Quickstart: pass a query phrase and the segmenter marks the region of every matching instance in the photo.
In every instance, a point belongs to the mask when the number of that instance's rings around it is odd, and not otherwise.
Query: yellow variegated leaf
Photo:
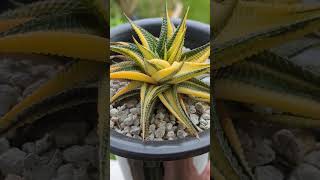
[[[186,94],[192,96],[198,97],[204,99],[206,99],[206,101],[210,101],[210,93],[209,89],[193,82],[189,81],[185,81],[185,82],[180,83],[177,85],[177,89],[178,93]]]
[[[105,38],[97,36],[87,34],[71,32],[63,31],[41,31],[37,32],[32,32],[20,34],[5,36],[0,38],[0,53],[30,53],[63,56],[68,57],[85,59],[98,61],[105,62],[109,54],[106,50],[108,40]]]
[[[130,61],[123,61],[125,62],[115,63],[117,64],[112,64],[110,67],[110,73],[116,72],[119,71],[138,71],[141,69],[134,63],[136,62]]]
[[[144,61],[145,65],[145,72],[149,75],[151,76],[155,73],[161,69],[159,68],[154,64],[151,63],[147,60]]]
[[[183,45],[184,43],[184,39],[186,31],[186,25],[184,24],[181,25],[184,26],[180,28],[169,50],[168,51],[168,55],[167,53],[168,58],[168,62],[171,64],[175,61],[179,61],[181,57]]]
[[[149,122],[152,111],[159,94],[168,89],[170,86],[166,84],[164,85],[157,86],[153,85],[148,85],[145,83],[144,83],[141,88],[141,114],[140,123],[142,126],[142,135],[143,141],[146,137],[147,132],[148,133]]]
[[[159,59],[153,59],[149,60],[149,62],[155,65],[160,69],[164,69],[170,67],[170,65],[167,61]]]
[[[193,62],[202,63],[206,61],[209,58],[210,54],[210,43],[208,43],[198,48],[192,50],[185,53],[184,52],[182,56],[181,55],[181,59],[186,59],[183,61],[189,62]]]
[[[170,57],[175,50],[177,47],[178,49],[180,45],[182,40],[184,39],[184,37],[186,30],[186,22],[189,9],[190,8],[188,8],[185,14],[183,19],[178,28],[174,33],[172,37],[167,45],[168,45],[168,57]]]
[[[127,17],[127,18],[133,29],[135,31],[139,38],[143,46],[148,49],[152,51],[155,47],[157,43],[157,41],[155,37],[147,31],[142,28],[138,26],[131,20]]]
[[[137,42],[135,38],[133,37],[134,42],[137,46],[142,54],[144,58],[145,59],[150,60],[148,59],[153,59],[158,57],[157,55],[148,49]]]
[[[115,46],[111,45],[110,48],[111,51],[116,52],[120,54],[124,55],[128,57],[132,60],[140,67],[143,69],[144,69],[144,63],[142,57],[136,52],[128,48],[121,47],[119,46]]]
[[[118,72],[110,73],[110,78],[113,79],[125,79],[138,81],[145,82],[152,84],[157,84],[157,82],[149,76],[140,72],[132,71],[122,71]]]
[[[168,61],[171,65],[174,61],[178,61],[176,62],[180,61],[183,49],[184,41],[184,39],[182,39],[179,45],[175,49],[171,49],[172,51],[171,53],[169,49],[168,54]],[[181,38],[184,38],[185,31],[184,31],[182,36],[184,36]]]
[[[171,39],[172,36],[174,32],[174,26],[171,21],[168,11],[167,2],[166,4],[166,8],[165,12],[166,10],[165,14],[166,12],[166,16],[167,32],[167,42],[170,38]]]
[[[169,83],[174,84],[176,84],[198,76],[202,74],[204,74],[210,71],[210,64],[205,63],[201,63],[185,62],[179,72],[173,76]]]
[[[124,94],[129,92],[138,88],[142,85],[142,82],[136,81],[131,81],[129,84],[120,90],[111,98],[110,103],[113,103],[116,99]]]
[[[164,69],[163,69],[155,73],[151,76],[155,81],[159,82],[163,82],[168,80],[172,78],[174,75],[175,74],[183,67],[183,63],[175,62],[169,67]]]
[[[162,93],[158,95],[161,101],[166,107],[179,121],[183,126],[185,126],[190,133],[191,134],[196,136],[197,138],[198,136],[198,135],[197,131],[194,126],[189,119],[188,116],[184,110],[178,97],[178,95],[175,87],[173,87]]]

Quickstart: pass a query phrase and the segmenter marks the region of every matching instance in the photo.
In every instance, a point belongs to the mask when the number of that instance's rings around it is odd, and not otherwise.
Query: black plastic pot
[[[208,130],[199,134],[200,139],[193,137],[187,137],[183,139],[168,141],[149,141],[143,142],[137,139],[131,138],[111,130],[110,144],[112,153],[127,158],[141,160],[164,161],[182,159],[196,156],[208,152],[210,143],[210,131]],[[194,21],[187,21],[187,29],[185,42],[185,46],[192,49],[200,46],[210,41],[210,27],[209,25]],[[129,24],[124,24],[111,29],[110,35],[111,41],[128,41],[132,42],[132,35],[135,35]],[[135,23],[144,28],[157,37],[159,36],[162,19],[158,18],[152,18],[150,19],[146,19],[135,21]],[[181,20],[176,19],[172,22],[177,25]]]

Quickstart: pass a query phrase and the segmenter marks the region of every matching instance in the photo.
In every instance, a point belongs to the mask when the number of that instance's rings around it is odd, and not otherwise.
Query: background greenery
[[[185,12],[186,8],[190,5],[190,9],[188,19],[190,19],[200,21],[205,23],[209,23],[210,21],[210,0],[180,0],[180,1],[183,5],[183,12]],[[163,15],[164,10],[164,6],[165,0],[138,0],[138,5],[134,12],[134,18],[141,19],[141,18],[154,17],[159,17]],[[116,2],[116,0],[111,0],[110,3],[111,10],[110,13],[110,23],[111,27],[121,24],[126,22],[126,19],[124,17],[121,9]],[[169,7],[173,7],[173,4],[179,0],[168,0],[168,3]]]

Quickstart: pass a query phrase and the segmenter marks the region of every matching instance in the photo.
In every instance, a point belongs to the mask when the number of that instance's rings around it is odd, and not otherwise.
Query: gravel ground
[[[69,112],[62,113],[57,116],[48,117],[38,122],[31,127],[26,127],[20,130],[21,134],[9,139],[0,138],[0,180],[98,180],[98,138],[96,133],[95,124],[92,120],[96,115],[87,112],[88,108],[86,107],[82,109],[75,108]],[[93,105],[89,112],[95,112]]]
[[[0,59],[0,117],[4,115],[11,107],[15,105],[19,102],[25,97],[29,95],[38,87],[45,82],[50,78],[59,70],[63,68],[64,62],[53,58],[42,56],[26,56],[22,57],[16,56],[1,56]]]
[[[115,104],[110,105],[110,128],[114,129],[118,132],[127,136],[135,138],[142,139],[141,135],[140,118],[140,106],[139,97],[134,97],[127,100],[123,100],[121,103]],[[155,111],[151,118],[150,123],[148,135],[147,140],[153,141],[174,140],[178,138],[183,138],[190,135],[184,126],[180,125],[175,117],[159,102],[156,106]],[[196,102],[188,98],[185,100],[186,104],[187,112],[189,112],[190,119],[197,127],[199,131],[206,130],[210,128],[210,108],[209,104],[201,102]],[[128,83],[115,80],[110,81],[111,92],[110,90],[110,97],[114,94],[120,89]]]
[[[242,120],[236,121],[236,126],[245,155],[249,165],[253,170],[257,180],[318,180],[320,176],[320,142],[319,140],[320,136],[319,131],[314,131],[298,129],[290,129],[275,125],[267,124],[258,124],[252,120]]]

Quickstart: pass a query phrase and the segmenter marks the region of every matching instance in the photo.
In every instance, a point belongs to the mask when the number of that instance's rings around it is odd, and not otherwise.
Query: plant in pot
[[[209,35],[209,26],[201,23],[187,20],[187,11],[177,28],[178,20],[171,21],[166,10],[166,16],[162,19],[145,19],[130,23],[111,29],[111,38],[110,49],[115,53],[111,57],[114,62],[110,67],[111,91],[111,104],[110,117],[111,131],[111,150],[114,154],[128,158],[143,160],[157,160],[161,161],[178,159],[190,157],[208,152],[209,146],[209,141],[210,101],[210,85],[203,82],[200,77],[208,79],[210,68],[209,58],[210,54]],[[192,122],[190,113],[195,118]],[[198,120],[201,115],[201,126]],[[171,126],[180,126],[175,129]],[[185,137],[188,132],[191,136]],[[182,138],[178,133],[183,133]],[[196,111],[202,111],[198,115]],[[157,113],[153,112],[157,108]],[[202,126],[205,122],[207,126]],[[135,34],[131,31],[132,27]],[[120,82],[117,80],[125,80]]]
[[[286,173],[291,175],[287,179],[305,178],[316,174],[309,171],[306,176],[298,173],[304,167],[294,165],[300,165],[299,157],[301,152],[295,154],[290,159],[290,151],[295,147],[285,142],[298,142],[297,137],[292,133],[290,128],[298,128],[310,133],[310,129],[319,127],[320,110],[319,93],[319,75],[294,62],[298,55],[303,55],[303,50],[311,47],[312,42],[318,42],[318,38],[312,33],[319,29],[320,15],[319,4],[315,5],[295,3],[289,4],[284,1],[275,2],[233,1],[226,3],[217,0],[212,3],[213,9],[220,10],[213,14],[214,38],[215,43],[213,47],[214,59],[213,64],[214,84],[217,112],[213,118],[214,129],[211,138],[213,166],[211,172],[214,179],[248,179],[252,180],[261,177],[261,172],[277,171],[282,180]],[[268,159],[260,161],[266,153],[265,149],[269,149],[271,153],[278,152]],[[272,142],[270,146],[263,142],[264,137]],[[254,15],[246,12],[260,12]],[[260,157],[259,161],[255,161],[256,157]],[[302,58],[304,62],[309,58]],[[273,179],[270,177],[263,177],[267,179]],[[284,165],[284,169],[278,167]],[[266,164],[271,165],[266,168]]]

